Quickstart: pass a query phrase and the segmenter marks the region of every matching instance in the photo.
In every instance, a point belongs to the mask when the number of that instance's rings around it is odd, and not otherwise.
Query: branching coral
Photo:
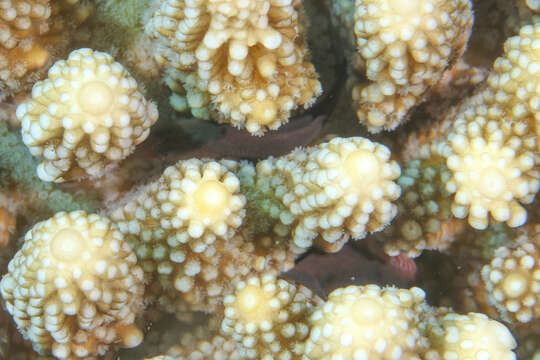
[[[245,127],[250,133],[261,134],[268,129],[276,129],[288,120],[291,111],[300,106],[309,107],[322,91],[313,65],[307,61],[307,52],[304,46],[301,2],[297,0],[277,1],[273,0],[225,1],[178,1],[166,0],[155,14],[149,27],[152,33],[163,40],[164,46],[157,48],[157,61],[170,69],[167,82],[177,95],[172,97],[172,105],[183,111],[186,104],[197,110],[192,113],[199,117],[208,117],[211,110],[220,122],[229,122],[238,127]]]
[[[309,339],[306,345],[306,354],[309,359],[362,359],[375,358],[383,360],[397,358],[402,359],[419,360],[419,355],[427,345],[417,327],[419,320],[419,307],[424,301],[424,292],[418,288],[407,290],[388,288],[382,289],[374,285],[370,285],[363,287],[351,286],[333,291],[329,296],[328,301],[312,315],[310,322],[312,327]]]
[[[446,191],[455,195],[451,207],[453,215],[458,218],[467,218],[470,225],[477,229],[484,229],[488,226],[490,215],[496,222],[503,222],[512,227],[522,226],[527,221],[527,212],[522,205],[532,203],[540,185],[537,150],[537,108],[536,81],[538,69],[535,42],[540,34],[540,25],[534,26],[528,25],[521,30],[520,35],[509,39],[505,44],[505,54],[496,60],[485,85],[480,86],[470,97],[466,98],[458,105],[450,109],[433,131],[413,136],[407,148],[409,153],[414,145],[417,157],[444,157],[452,175],[446,182]],[[410,158],[411,154],[404,154]]]
[[[354,30],[359,52],[363,62],[362,70],[369,80],[369,84],[358,84],[353,91],[353,99],[358,105],[357,115],[360,121],[366,124],[370,131],[377,132],[383,129],[392,130],[404,120],[412,107],[425,100],[429,89],[440,80],[444,70],[451,66],[463,53],[472,27],[472,6],[469,0],[416,0],[404,2],[393,0],[361,0],[356,2]]]
[[[172,347],[165,355],[151,359],[157,360],[212,359],[300,359],[304,360],[391,359],[431,360],[452,359],[516,359],[512,350],[517,345],[512,335],[504,325],[482,314],[472,313],[465,315],[450,313],[446,308],[432,308],[425,303],[424,292],[421,288],[399,289],[391,287],[381,288],[375,285],[351,286],[334,290],[326,302],[316,301],[306,293],[300,293],[294,284],[263,275],[240,284],[234,295],[226,296],[225,318],[219,334],[209,335],[207,340]]]
[[[506,247],[499,248],[490,264],[486,265],[482,268],[482,276],[490,303],[498,309],[502,318],[514,320],[523,323],[527,323],[540,319],[540,233],[530,235],[529,241],[521,244],[516,248],[512,250]]]
[[[185,160],[167,169],[161,178],[145,187],[125,204],[112,211],[112,217],[129,240],[146,272],[157,276],[163,289],[175,288],[182,293],[181,298],[197,310],[212,311],[218,305],[222,296],[251,272],[288,270],[295,255],[307,251],[321,231],[321,238],[315,244],[326,250],[337,251],[351,235],[357,239],[365,237],[367,231],[376,231],[387,225],[395,215],[396,207],[390,202],[399,196],[399,188],[393,181],[399,174],[398,164],[389,160],[390,154],[387,148],[362,138],[338,139],[312,148],[299,149],[287,156],[260,161],[256,167],[246,162]]]
[[[137,346],[142,340],[142,333],[133,323],[137,314],[142,308],[143,272],[136,264],[137,259],[119,231],[108,219],[97,215],[77,211],[69,213],[59,212],[51,219],[38,223],[26,234],[24,244],[9,264],[8,272],[0,281],[0,290],[7,307],[24,336],[33,342],[35,350],[42,354],[52,353],[56,357],[62,359],[93,358],[104,355],[110,345],[117,343],[123,346]]]
[[[449,191],[456,194],[452,210],[455,216],[462,218],[468,215],[469,222],[474,228],[483,229],[488,225],[488,214],[492,215],[494,219],[515,227],[523,224],[526,220],[526,211],[519,203],[531,203],[539,187],[538,161],[534,153],[537,149],[537,139],[538,133],[536,82],[539,66],[536,60],[537,56],[537,48],[533,45],[540,34],[540,25],[536,26],[525,26],[520,32],[520,36],[511,38],[505,42],[505,55],[497,59],[487,81],[487,86],[478,90],[474,97],[479,98],[474,105],[464,108],[455,121],[453,133],[449,137],[451,148],[447,163],[454,174],[446,186]]]
[[[0,7],[0,100],[13,93],[22,91],[38,78],[32,75],[32,71],[41,71],[45,70],[46,65],[51,63],[51,59],[65,47],[70,36],[70,29],[73,25],[86,19],[91,14],[91,7],[87,4],[79,3],[79,0],[72,1],[62,0],[32,0],[14,1],[10,0],[2,3]],[[69,12],[72,20],[66,22],[66,16]]]
[[[145,100],[141,93],[137,91],[137,84],[127,71],[108,54],[87,49],[79,49],[71,53],[67,60],[58,61],[49,70],[47,79],[36,83],[32,90],[32,98],[17,108],[17,118],[22,121],[22,130],[23,140],[33,155],[45,158],[37,168],[38,175],[42,180],[60,182],[85,175],[99,176],[109,167],[128,156],[138,144],[145,140],[149,133],[149,128],[158,119],[157,109],[154,104]]]
[[[370,232],[379,231],[389,224],[396,214],[398,208],[391,202],[399,197],[400,189],[393,181],[400,175],[400,168],[396,162],[390,160],[390,151],[384,146],[363,138],[337,138],[312,148],[294,150],[291,154],[279,158],[270,158],[257,164],[256,169],[245,167],[240,172],[241,184],[247,189],[248,206],[254,206],[257,210],[248,215],[248,221],[258,224],[270,222],[277,234],[284,236],[290,232],[296,252],[302,252],[311,247],[314,241],[316,246],[329,251],[338,251],[349,236],[355,239],[362,239]]]
[[[4,120],[0,118],[0,170],[4,175],[0,182],[0,186],[3,191],[8,191],[22,197],[26,208],[33,214],[41,218],[52,216],[56,212],[64,211],[83,210],[91,212],[96,210],[98,206],[96,199],[92,198],[91,194],[74,194],[59,188],[56,184],[46,183],[42,182],[35,174],[36,163],[18,136],[14,133],[10,132]]]
[[[439,324],[428,331],[431,342],[432,341],[434,349],[428,352],[425,356],[427,360],[450,359],[490,359],[515,360],[516,356],[512,349],[516,347],[516,343],[510,331],[502,324],[496,321],[489,319],[486,315],[477,313],[470,313],[466,315],[459,315],[454,313],[450,313],[439,317]]]
[[[239,343],[238,347],[241,358],[258,359],[275,358],[300,359],[304,351],[304,342],[309,333],[309,327],[307,321],[317,300],[309,290],[266,274],[266,276],[252,277],[237,284],[235,294],[224,297],[225,317],[221,326],[221,332]]]
[[[533,201],[540,185],[538,162],[538,33],[534,1],[477,0],[472,48],[464,53],[472,21],[470,0],[317,0],[302,7],[302,0],[0,0],[0,97],[13,94],[0,105],[0,120],[8,113],[20,120],[0,124],[0,190],[21,200],[21,207],[0,206],[0,237],[4,219],[9,233],[20,234],[29,222],[46,217],[56,210],[97,209],[95,202],[77,194],[103,191],[106,204],[102,214],[112,217],[115,224],[98,215],[65,212],[34,227],[7,270],[8,260],[22,243],[13,240],[0,250],[1,292],[15,321],[8,324],[0,311],[0,357],[19,358],[25,350],[12,335],[16,325],[43,355],[69,359],[107,357],[136,359],[167,350],[183,331],[190,332],[161,359],[345,360],[358,358],[434,360],[479,359],[514,359],[515,341],[505,326],[473,311],[504,321],[519,341],[519,358],[529,359],[538,349],[537,242],[529,228],[540,216]],[[205,124],[195,140],[177,130],[177,124],[185,115],[172,112],[173,108],[238,127]],[[143,96],[155,98],[164,121],[138,154],[119,164],[146,135],[158,112]],[[82,183],[54,184],[38,181],[35,161],[10,127],[22,126],[22,138],[43,161],[38,172],[43,179],[59,182],[87,177]],[[338,289],[323,304],[300,285],[276,277],[295,266],[299,268],[283,277],[299,279],[324,295],[341,286],[377,283]],[[49,79],[36,84],[32,95],[22,91],[67,50],[83,48],[50,69]],[[411,122],[398,131],[361,139],[365,129],[355,119],[355,111],[371,132],[394,128],[410,116]],[[450,306],[466,315],[427,305],[422,290],[379,286],[407,281],[420,287],[433,306]],[[527,23],[518,36],[509,39],[489,75],[488,65],[501,51],[505,32]],[[283,125],[290,116],[304,119],[280,128],[273,141],[252,137]],[[305,113],[322,89],[308,55],[310,50],[328,95]],[[137,345],[143,338],[134,321],[148,334],[144,347],[105,354],[110,348]],[[95,5],[97,10],[79,32],[70,31]],[[10,32],[30,10],[28,31]],[[349,239],[361,239],[374,232],[379,233],[336,254]],[[89,48],[111,53],[133,73],[139,84],[109,56]],[[201,332],[194,327],[201,311],[208,323]],[[17,80],[2,81],[7,65],[11,75],[22,70]],[[157,181],[151,174],[172,164]],[[41,4],[50,14],[31,14]],[[109,180],[94,179],[111,168]],[[168,105],[164,95],[168,87],[174,91]],[[5,47],[12,37],[18,42],[12,50]],[[26,63],[14,64],[12,54]]]

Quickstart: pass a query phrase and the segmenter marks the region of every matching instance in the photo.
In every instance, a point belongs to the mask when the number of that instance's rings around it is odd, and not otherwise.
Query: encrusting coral
[[[143,272],[136,264],[137,259],[119,231],[107,218],[79,211],[68,213],[59,212],[53,217],[37,224],[26,234],[24,244],[9,264],[7,273],[0,282],[0,292],[6,303],[7,310],[13,317],[18,327],[25,337],[33,342],[34,349],[42,355],[51,354],[60,359],[94,359],[105,354],[110,346],[116,344],[129,347],[138,345],[142,340],[143,334],[133,323],[138,312],[142,310]]]
[[[149,26],[149,31],[163,41],[156,54],[158,62],[168,69],[166,82],[176,94],[171,98],[171,105],[181,111],[191,108],[195,117],[214,118],[221,122],[229,122],[237,127],[246,128],[250,133],[261,134],[268,129],[276,129],[288,120],[291,112],[299,106],[310,107],[322,90],[314,68],[307,58],[307,51],[304,44],[301,1],[297,0],[278,1],[274,0],[194,1],[181,1],[165,0],[156,12]]]
[[[392,130],[405,120],[411,108],[425,100],[430,88],[440,80],[444,71],[454,64],[464,51],[471,31],[473,19],[471,2],[467,0],[413,0],[404,2],[395,0],[360,0],[355,2],[354,29],[358,49],[361,59],[359,67],[369,80],[367,84],[359,83],[354,87],[352,96],[358,107],[357,113],[359,120],[367,126],[370,131],[377,132],[383,129]]]
[[[17,108],[17,117],[22,123],[21,129],[23,140],[33,155],[44,158],[37,168],[38,175],[42,180],[59,182],[85,176],[100,176],[110,167],[126,157],[134,150],[135,146],[145,140],[149,133],[149,129],[158,118],[157,107],[151,102],[147,102],[143,96],[137,89],[137,84],[127,71],[108,54],[88,49],[79,49],[71,53],[67,59],[56,62],[49,70],[47,79],[34,84],[32,91],[32,98]]]

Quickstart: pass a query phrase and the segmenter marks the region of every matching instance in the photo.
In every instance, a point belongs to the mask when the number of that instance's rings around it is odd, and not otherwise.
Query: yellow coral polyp
[[[0,292],[6,303],[7,308],[25,337],[33,342],[34,349],[43,355],[51,354],[60,359],[94,358],[105,354],[109,347],[116,344],[126,347],[136,346],[142,342],[143,334],[134,324],[135,317],[142,310],[143,272],[137,265],[137,258],[116,227],[106,217],[76,211],[69,213],[59,212],[53,217],[37,224],[26,234],[23,245],[9,264],[7,273],[0,282]]]
[[[50,247],[51,254],[59,261],[73,262],[81,258],[84,252],[87,248],[86,242],[82,234],[78,230],[71,228],[65,228],[53,235]]]
[[[137,88],[137,83],[121,65],[115,62],[110,55],[89,49],[79,49],[71,53],[67,60],[58,61],[49,69],[48,78],[35,84],[32,91],[32,98],[17,108],[16,116],[22,123],[21,129],[23,140],[33,155],[45,158],[38,166],[37,173],[42,180],[60,182],[85,175],[100,176],[110,167],[126,157],[134,150],[135,146],[147,138],[150,126],[154,124],[158,117],[156,105],[146,101]]]
[[[193,196],[194,204],[196,211],[204,217],[215,218],[224,217],[222,216],[231,210],[225,210],[229,207],[231,195],[228,189],[223,185],[216,181],[207,181],[198,187]]]
[[[311,148],[295,150],[288,155],[278,158],[271,158],[259,162],[256,167],[254,185],[256,191],[269,191],[268,196],[277,199],[278,203],[262,203],[255,205],[268,212],[264,221],[276,219],[275,232],[281,236],[290,231],[295,251],[303,252],[314,244],[318,247],[327,251],[338,251],[350,235],[353,239],[361,239],[369,232],[381,231],[395,217],[397,208],[392,202],[400,196],[400,188],[393,181],[400,175],[399,165],[390,159],[390,151],[386,147],[364,138],[335,138],[330,141]]]

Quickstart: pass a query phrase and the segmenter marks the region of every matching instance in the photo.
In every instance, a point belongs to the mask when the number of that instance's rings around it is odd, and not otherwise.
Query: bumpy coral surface
[[[510,249],[506,247],[499,248],[490,264],[484,266],[482,270],[482,276],[490,302],[500,311],[503,318],[524,323],[540,320],[540,233],[530,235],[530,241],[519,245],[516,249]]]
[[[528,214],[521,204],[531,203],[540,186],[537,151],[538,121],[537,116],[539,99],[536,92],[539,64],[536,43],[540,35],[540,25],[529,25],[522,28],[520,35],[509,39],[505,43],[505,54],[497,59],[487,81],[487,85],[478,89],[475,94],[462,105],[455,121],[452,133],[448,137],[451,149],[446,155],[448,167],[452,170],[453,176],[446,185],[449,192],[456,193],[452,210],[455,216],[461,218],[468,217],[469,223],[477,229],[485,229],[489,222],[489,214],[498,222],[506,222],[509,226],[516,227],[524,224]]]
[[[235,294],[224,297],[225,317],[221,326],[221,332],[239,342],[239,354],[245,358],[256,359],[276,358],[283,359],[300,359],[304,351],[304,342],[309,333],[308,318],[312,312],[315,300],[313,294],[305,288],[297,286],[287,281],[268,275],[259,277],[252,277],[237,284]]]
[[[406,163],[402,175],[397,181],[402,189],[402,195],[397,202],[398,208],[398,215],[392,225],[379,235],[385,243],[385,251],[392,256],[402,253],[412,257],[418,257],[424,249],[437,250],[441,251],[447,249],[456,238],[457,234],[464,231],[464,221],[453,217],[451,210],[452,201],[448,192],[445,188],[445,184],[452,175],[439,156],[424,160],[414,160]]]
[[[383,360],[396,359],[409,359],[420,360],[419,354],[425,349],[425,341],[417,327],[419,319],[418,307],[424,302],[424,292],[418,288],[412,288],[408,290],[392,288],[381,288],[375,285],[366,286],[351,286],[335,290],[330,294],[326,303],[310,317],[311,333],[306,345],[306,355],[311,359],[369,359],[374,358]]]
[[[115,62],[110,55],[89,49],[79,49],[71,53],[67,59],[56,62],[49,70],[47,79],[36,83],[32,90],[32,98],[17,108],[17,117],[22,123],[21,129],[23,140],[33,155],[44,158],[37,170],[38,175],[42,180],[59,182],[83,176],[100,176],[109,167],[128,156],[138,144],[145,140],[149,133],[149,128],[158,119],[157,109],[153,103],[147,101],[137,89],[137,83],[121,65]]]
[[[176,95],[171,98],[171,104],[179,110],[184,110],[188,106],[195,109],[194,116],[209,117],[210,110],[220,122],[229,122],[238,127],[245,127],[250,133],[261,134],[268,129],[275,129],[288,120],[291,111],[300,106],[309,107],[322,91],[314,67],[307,59],[303,35],[302,13],[301,2],[297,0],[278,1],[274,0],[194,1],[180,1],[166,0],[155,14],[149,28],[155,36],[163,39],[164,45],[158,48],[157,61],[169,68],[167,82]]]
[[[314,244],[328,251],[338,251],[349,236],[355,239],[364,238],[368,232],[378,231],[387,226],[397,213],[397,206],[391,202],[400,196],[400,188],[394,181],[400,174],[400,168],[395,161],[390,160],[390,152],[388,148],[364,138],[336,138],[328,142],[311,148],[294,150],[291,154],[278,158],[270,158],[258,163],[253,173],[245,169],[241,177],[242,184],[257,189],[248,196],[248,203],[253,201],[258,203],[260,224],[275,218],[274,231],[282,236],[290,232],[297,251],[303,252]]]
[[[425,357],[428,360],[451,359],[487,359],[516,360],[516,355],[511,351],[517,346],[514,338],[508,329],[502,324],[496,321],[489,319],[486,315],[477,313],[470,313],[466,315],[460,315],[451,313],[441,317],[440,322],[440,328],[431,328],[429,335],[434,350],[430,350]]]
[[[144,270],[149,273],[157,274],[165,288],[173,287],[182,292],[191,294],[193,304],[200,303],[202,297],[218,296],[229,283],[227,278],[237,276],[238,267],[234,270],[222,270],[233,257],[232,250],[245,240],[240,236],[231,239],[236,228],[243,222],[245,198],[239,193],[239,182],[235,175],[227,171],[226,167],[216,162],[205,162],[197,160],[187,160],[166,169],[162,177],[150,185],[133,200],[115,210],[111,216],[118,224],[120,229],[128,238]],[[236,260],[243,263],[244,258]]]
[[[504,136],[504,130],[499,128],[497,124],[487,121],[483,116],[483,111],[490,111],[485,106],[479,106],[471,111],[476,111],[478,115],[473,119],[467,122],[462,122],[458,119],[455,125],[456,131],[451,137],[452,155],[448,157],[447,164],[454,174],[447,184],[447,189],[452,193],[456,193],[452,207],[452,212],[456,217],[461,218],[468,216],[469,224],[478,229],[485,229],[489,222],[489,213],[497,221],[506,223],[510,226],[515,227],[523,225],[527,218],[527,212],[519,203],[530,203],[538,190],[539,184],[538,175],[534,168],[535,162],[533,153],[519,146],[520,141],[513,137]],[[467,118],[469,113],[464,114]]]
[[[493,70],[487,80],[488,86],[497,92],[494,101],[503,112],[498,120],[508,122],[512,125],[512,133],[520,138],[524,147],[533,151],[539,151],[540,147],[537,138],[540,133],[540,120],[537,115],[540,108],[540,98],[536,90],[540,75],[540,50],[536,44],[540,36],[540,24],[522,26],[518,36],[511,37],[504,43],[504,55],[496,60],[493,66]]]
[[[472,6],[469,0],[413,0],[404,2],[395,0],[360,0],[355,2],[354,29],[359,53],[363,62],[362,70],[370,81],[368,84],[358,84],[353,91],[353,99],[358,105],[357,115],[360,121],[366,124],[370,131],[376,132],[382,129],[392,130],[404,120],[412,107],[426,99],[429,88],[437,83],[446,69],[462,55],[472,28]]]
[[[2,18],[0,21],[1,45],[0,50],[0,79],[6,82],[19,78],[25,75],[27,71],[31,71],[44,65],[48,58],[48,52],[41,46],[37,44],[31,44],[28,48],[20,47],[21,43],[25,36],[40,35],[50,29],[47,20],[51,15],[51,9],[47,1],[25,1],[14,4],[10,1],[2,5]]]
[[[0,101],[8,95],[25,89],[36,77],[29,76],[34,71],[42,70],[59,51],[66,46],[73,23],[81,22],[91,14],[91,7],[87,4],[82,4],[77,0],[11,0],[3,2],[0,8]],[[65,16],[70,12],[71,21],[67,22]]]
[[[142,333],[133,323],[142,306],[143,272],[136,264],[137,259],[119,231],[108,219],[97,215],[77,211],[69,213],[58,213],[52,218],[37,224],[26,234],[24,244],[9,264],[7,273],[0,282],[0,290],[8,311],[25,337],[33,342],[34,349],[43,355],[51,354],[60,359],[94,358],[104,355],[111,345],[116,344],[129,347],[138,345],[142,340]]]

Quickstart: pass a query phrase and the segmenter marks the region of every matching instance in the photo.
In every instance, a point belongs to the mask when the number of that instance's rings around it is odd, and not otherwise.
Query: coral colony
[[[0,359],[293,360],[540,360],[540,211],[535,199],[540,181],[540,2],[531,0],[0,0]],[[355,273],[338,282],[345,266],[335,266],[343,254],[354,258],[351,268],[373,269]]]

